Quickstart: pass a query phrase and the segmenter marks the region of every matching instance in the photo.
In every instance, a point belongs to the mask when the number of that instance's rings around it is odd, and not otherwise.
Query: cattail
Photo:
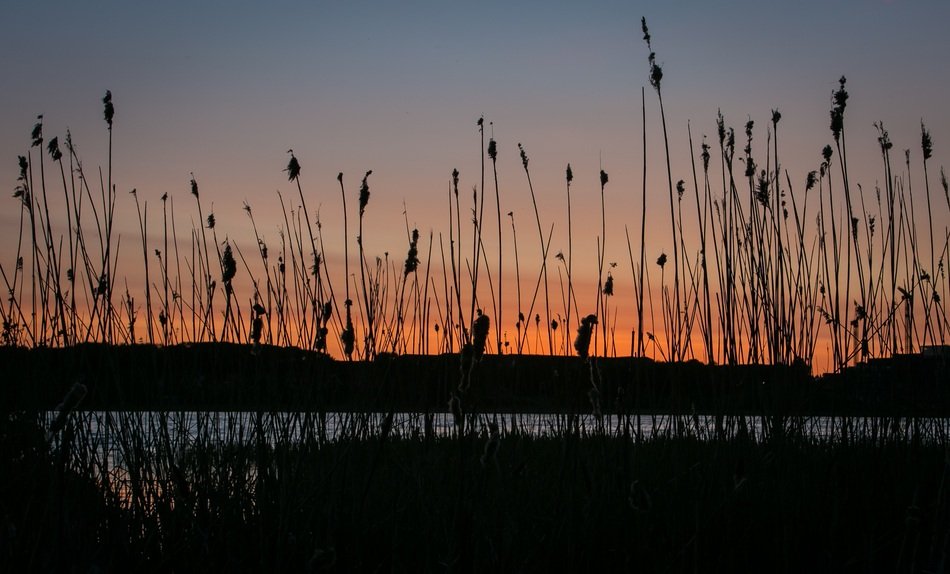
[[[573,177],[573,172],[571,167],[570,164],[567,164],[566,173],[566,181],[568,184],[572,182],[574,175]]]
[[[207,229],[214,229],[216,222],[216,221],[215,217],[213,213],[210,213],[207,217]]]
[[[190,190],[191,194],[197,198],[199,197],[198,185],[195,178],[192,172],[190,182]]]
[[[608,272],[606,281],[603,288],[603,294],[606,296],[612,296],[614,293],[614,281],[611,273]]]
[[[255,316],[252,323],[251,339],[255,345],[259,345],[262,334],[263,326],[263,319],[259,316]]]
[[[676,190],[679,201],[682,201],[683,196],[685,192],[685,184],[684,180],[679,180],[676,184]]]
[[[354,351],[355,341],[355,333],[351,315],[352,299],[345,299],[345,305],[346,315],[344,328],[340,335],[341,341],[343,345],[343,351],[348,360],[352,360],[352,356]]]
[[[594,327],[598,323],[596,315],[591,314],[582,318],[577,330],[577,334],[574,343],[574,349],[580,357],[585,359],[588,357],[590,340]]]
[[[477,316],[472,326],[473,342],[473,348],[474,358],[478,359],[484,354],[490,326],[490,321],[488,316],[479,309],[477,312]]]

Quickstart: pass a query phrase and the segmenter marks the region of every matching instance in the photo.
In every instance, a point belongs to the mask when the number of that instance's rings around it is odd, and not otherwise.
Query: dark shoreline
[[[382,355],[373,361],[347,362],[295,348],[208,343],[160,347],[147,345],[113,346],[90,344],[67,348],[0,348],[0,360],[5,367],[2,401],[5,410],[49,410],[55,407],[76,381],[84,384],[89,391],[80,408],[94,410],[235,410],[388,411],[443,412],[460,379],[459,355]],[[950,416],[950,371],[946,354],[927,355],[907,355],[872,361],[836,374],[814,378],[805,366],[708,366],[698,362],[666,363],[634,358],[596,358],[591,364],[579,358],[526,355],[486,355],[473,366],[471,384],[465,395],[467,408],[487,412],[590,413],[593,407],[590,395],[593,378],[598,387],[602,413],[644,412],[719,414],[912,416]]]

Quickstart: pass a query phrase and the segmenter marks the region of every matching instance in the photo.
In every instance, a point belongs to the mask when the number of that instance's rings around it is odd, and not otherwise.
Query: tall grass
[[[407,231],[409,254],[401,273],[394,248],[371,254],[366,243],[369,170],[360,183],[357,252],[351,261],[347,194],[342,174],[337,177],[342,207],[342,238],[325,243],[320,215],[309,211],[298,158],[292,151],[284,172],[297,193],[293,203],[278,192],[282,218],[277,227],[278,244],[268,250],[266,228],[245,204],[260,262],[245,260],[247,246],[234,229],[228,234],[202,200],[196,176],[191,174],[192,226],[181,226],[174,193],[161,195],[161,239],[150,237],[155,211],[141,192],[117,194],[112,178],[112,144],[115,108],[110,92],[102,99],[110,148],[96,184],[67,132],[63,151],[56,136],[47,141],[40,116],[21,157],[14,196],[19,209],[13,260],[0,264],[7,299],[1,307],[4,344],[15,346],[66,346],[86,342],[169,344],[224,340],[304,347],[351,359],[372,359],[382,352],[456,352],[473,343],[476,318],[489,331],[487,352],[570,353],[570,337],[590,310],[600,326],[592,333],[594,355],[616,355],[616,330],[632,331],[631,355],[654,353],[673,361],[696,359],[709,363],[814,363],[828,346],[829,369],[945,343],[948,326],[946,270],[950,237],[945,225],[950,209],[932,198],[929,171],[936,154],[929,130],[921,123],[921,162],[912,162],[908,151],[900,174],[891,163],[891,137],[880,122],[881,185],[872,192],[856,184],[848,166],[845,112],[849,96],[843,76],[831,96],[830,129],[833,143],[825,146],[814,170],[792,175],[783,167],[778,128],[783,115],[774,109],[765,130],[764,160],[756,157],[752,142],[760,137],[751,118],[745,124],[745,148],[737,154],[735,130],[717,115],[718,163],[704,135],[698,148],[687,122],[691,184],[673,179],[670,137],[676,123],[668,122],[653,39],[643,19],[642,30],[649,53],[648,80],[658,96],[670,210],[669,242],[647,246],[648,145],[645,89],[641,89],[643,181],[639,206],[639,241],[626,235],[632,288],[616,283],[625,298],[612,298],[617,275],[607,258],[606,171],[600,170],[600,228],[594,253],[576,253],[577,206],[573,193],[574,171],[569,164],[565,173],[566,221],[544,221],[524,145],[517,145],[538,233],[539,251],[528,260],[518,243],[515,211],[509,211],[510,241],[501,228],[506,186],[497,166],[509,152],[478,119],[482,171],[473,187],[471,217],[464,217],[459,195],[460,173],[453,171],[448,187],[448,229],[431,226],[424,280],[416,270],[426,234]],[[134,204],[142,261],[135,265],[115,232],[115,213]],[[490,160],[496,207],[497,250],[485,249],[486,160]],[[581,296],[575,257],[597,261],[597,289]],[[548,262],[554,248],[562,298],[552,311]],[[539,267],[533,290],[522,292],[522,272],[531,258]],[[566,228],[566,254],[554,244],[555,228]],[[43,146],[61,175],[47,178]],[[914,194],[914,180],[923,181],[927,209]],[[515,297],[509,296],[512,272],[505,250],[512,249]],[[128,286],[119,302],[112,296],[117,281]],[[65,217],[59,218],[51,198],[58,195]],[[436,265],[430,260],[437,230],[439,242]],[[330,266],[326,255],[341,252],[343,260]],[[507,338],[516,306],[514,344]],[[662,254],[659,270],[646,264],[651,260]]]

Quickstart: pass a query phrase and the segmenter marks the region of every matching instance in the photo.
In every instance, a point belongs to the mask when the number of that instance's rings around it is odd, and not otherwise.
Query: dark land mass
[[[56,407],[73,384],[80,381],[89,390],[80,408],[94,410],[263,410],[385,412],[445,412],[462,378],[460,355],[382,355],[371,361],[339,361],[318,353],[292,348],[212,343],[159,347],[147,345],[117,346],[89,344],[66,348],[0,348],[5,382],[0,387],[3,405],[9,410],[47,410]],[[625,412],[802,415],[950,416],[950,354],[944,346],[918,354],[873,360],[831,375],[813,377],[805,365],[710,366],[699,362],[667,363],[638,358],[581,358],[526,355],[486,355],[472,364],[465,403],[482,412],[590,413],[597,407],[604,414]]]

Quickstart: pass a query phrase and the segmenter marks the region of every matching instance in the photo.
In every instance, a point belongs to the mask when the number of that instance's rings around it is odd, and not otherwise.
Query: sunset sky
[[[647,51],[640,28],[640,16],[646,16],[660,66],[673,161],[673,180],[684,179],[692,196],[687,127],[690,123],[695,151],[706,134],[715,145],[717,109],[740,137],[747,118],[756,121],[755,152],[763,165],[771,109],[780,109],[779,142],[783,166],[797,187],[820,162],[820,149],[832,141],[828,125],[831,94],[844,74],[851,97],[845,118],[852,177],[870,191],[884,177],[874,122],[883,121],[895,146],[897,169],[903,169],[903,149],[911,149],[912,177],[920,180],[920,123],[923,119],[935,140],[930,185],[938,187],[938,167],[950,163],[950,113],[947,108],[950,4],[942,0],[873,0],[770,2],[739,1],[726,3],[530,2],[275,2],[267,4],[226,2],[19,2],[5,8],[0,53],[4,89],[0,93],[0,179],[11,195],[17,179],[17,157],[29,151],[31,128],[42,113],[46,140],[70,130],[88,171],[105,165],[107,136],[100,98],[110,89],[115,102],[114,179],[119,196],[117,229],[127,250],[141,250],[130,189],[149,205],[152,240],[160,233],[161,195],[175,197],[176,215],[184,228],[196,217],[188,186],[192,171],[200,186],[204,209],[215,213],[220,232],[252,250],[250,226],[241,206],[248,201],[265,238],[276,245],[282,218],[276,192],[296,203],[296,191],[284,173],[291,148],[302,165],[301,181],[311,212],[320,209],[330,265],[342,254],[341,208],[336,174],[343,171],[353,223],[360,177],[372,169],[365,244],[368,253],[406,257],[406,221],[424,235],[447,233],[447,187],[457,167],[466,199],[480,182],[478,117],[497,141],[502,212],[514,211],[524,276],[536,277],[540,254],[536,223],[516,144],[525,145],[545,227],[555,223],[552,253],[566,249],[564,170],[569,162],[574,170],[575,275],[596,284],[596,238],[600,224],[599,169],[608,171],[606,260],[616,263],[617,290],[629,296],[631,278],[623,227],[638,238],[641,182],[641,87],[647,88],[649,260],[670,249],[667,188],[657,98],[648,81]],[[0,214],[0,264],[13,266],[20,208],[10,196]],[[495,237],[494,192],[489,171],[485,234]],[[130,262],[125,272],[133,284],[141,271]],[[506,250],[506,276],[513,273],[513,254]],[[941,229],[950,219],[939,202]],[[631,322],[621,320],[617,331],[630,332]],[[633,310],[620,298],[621,314]]]

